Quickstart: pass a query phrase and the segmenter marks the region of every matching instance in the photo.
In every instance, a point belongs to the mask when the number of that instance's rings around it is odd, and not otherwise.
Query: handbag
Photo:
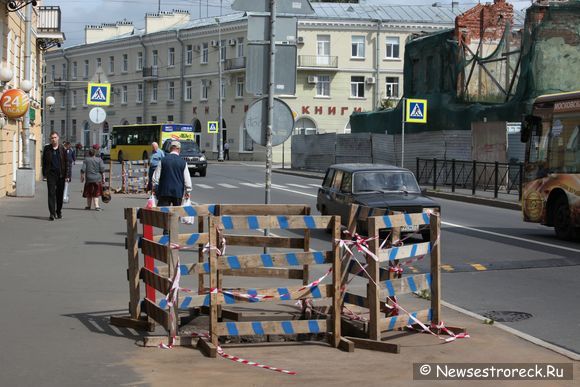
[[[70,199],[69,190],[69,182],[65,182],[65,184],[63,194],[63,203],[69,203]]]

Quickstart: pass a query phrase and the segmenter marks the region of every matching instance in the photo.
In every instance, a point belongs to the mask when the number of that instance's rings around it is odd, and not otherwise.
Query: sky
[[[181,9],[190,11],[192,18],[198,18],[201,12],[202,17],[219,15],[220,9],[220,0],[42,0],[40,5],[55,5],[61,7],[61,14],[62,30],[66,35],[65,47],[84,43],[84,25],[99,25],[103,23],[111,23],[124,20],[132,21],[137,28],[143,28],[145,12],[157,12],[159,5],[161,10]],[[362,0],[361,3],[377,5],[414,4],[430,4],[437,2],[444,4],[450,4],[452,0]],[[511,0],[517,10],[530,5],[531,0]],[[231,13],[231,0],[221,0],[223,4],[223,14]],[[478,0],[459,0],[461,4],[476,4]]]

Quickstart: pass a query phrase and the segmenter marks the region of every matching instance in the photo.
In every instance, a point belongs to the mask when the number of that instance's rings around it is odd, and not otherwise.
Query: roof
[[[386,164],[357,163],[346,163],[344,164],[332,164],[329,168],[339,169],[350,173],[364,171],[388,170],[397,171],[410,171],[407,169],[392,165]]]

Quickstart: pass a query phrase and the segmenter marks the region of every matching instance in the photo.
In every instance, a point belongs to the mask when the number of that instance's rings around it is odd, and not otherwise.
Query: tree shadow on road
[[[135,345],[139,345],[138,342],[142,342],[145,336],[149,335],[149,333],[145,331],[140,331],[130,328],[112,326],[109,321],[111,316],[127,316],[127,310],[105,310],[107,311],[102,311],[68,314],[63,314],[62,316],[74,318],[83,324],[91,333],[102,334],[110,336],[124,338],[135,341]]]

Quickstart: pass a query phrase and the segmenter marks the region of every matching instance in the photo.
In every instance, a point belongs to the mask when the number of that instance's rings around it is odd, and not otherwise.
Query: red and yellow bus
[[[151,149],[151,142],[157,142],[160,148],[165,140],[170,139],[180,140],[199,141],[192,125],[182,124],[137,124],[133,125],[120,125],[112,127],[110,157],[116,161],[124,161],[143,160],[148,159]]]
[[[521,139],[526,144],[523,195],[522,196],[522,207],[524,220],[554,227],[557,236],[562,239],[580,239],[580,91],[572,92],[541,96],[536,99],[533,106],[532,114],[525,117],[522,124]]]

